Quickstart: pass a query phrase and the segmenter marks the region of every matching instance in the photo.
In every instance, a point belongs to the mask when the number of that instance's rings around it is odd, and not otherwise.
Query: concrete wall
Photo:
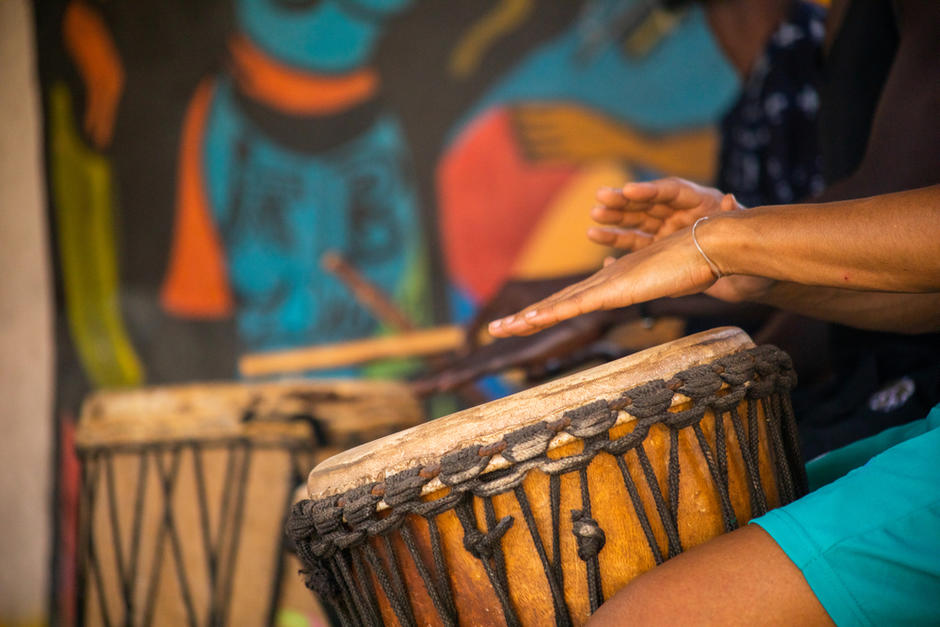
[[[41,115],[31,11],[28,0],[0,0],[0,193],[0,557],[0,625],[34,625],[46,622],[51,520],[50,507],[53,474],[52,443],[52,414],[53,346],[49,245],[46,228],[40,127]]]

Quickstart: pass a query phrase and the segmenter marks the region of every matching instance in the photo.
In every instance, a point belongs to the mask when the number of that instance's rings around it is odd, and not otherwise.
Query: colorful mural
[[[83,395],[95,388],[235,377],[235,359],[242,352],[333,342],[387,331],[320,262],[325,252],[337,251],[394,300],[418,326],[466,319],[510,278],[542,278],[580,273],[596,266],[606,253],[583,238],[595,188],[669,173],[707,182],[714,176],[717,148],[714,124],[737,97],[738,83],[696,8],[673,13],[633,0],[498,0],[436,3],[413,0],[229,0],[118,3],[111,0],[46,0],[35,5],[46,126],[49,212],[56,253],[60,526],[56,564],[59,623],[74,620],[74,502],[79,483],[69,435]]]
[[[408,2],[330,2],[296,6],[258,0],[236,1],[236,31],[228,43],[229,70],[201,83],[188,109],[181,142],[175,236],[162,298],[163,306],[174,315],[204,317],[235,315],[242,347],[252,351],[356,338],[374,333],[378,325],[337,279],[321,268],[320,257],[330,249],[342,253],[369,279],[408,305],[414,317],[422,320],[420,286],[425,272],[424,240],[408,150],[397,119],[378,98],[380,78],[369,64],[386,19],[405,8]]]
[[[491,298],[507,278],[540,278],[583,272],[596,267],[607,252],[571,234],[584,233],[588,220],[585,210],[599,186],[670,174],[707,182],[713,176],[718,148],[712,123],[735,101],[738,79],[714,42],[699,8],[675,14],[656,9],[626,33],[616,28],[636,5],[615,0],[592,0],[560,35],[536,47],[493,86],[452,129],[436,173],[444,252],[453,285],[457,311],[466,311]]]

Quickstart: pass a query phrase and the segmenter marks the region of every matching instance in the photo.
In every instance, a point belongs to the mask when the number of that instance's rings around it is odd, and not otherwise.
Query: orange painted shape
[[[67,6],[63,16],[62,31],[64,45],[82,77],[86,93],[84,128],[97,148],[102,148],[109,145],[113,134],[118,105],[124,86],[124,71],[120,56],[106,25],[97,11],[81,0],[75,0]]]
[[[510,118],[506,109],[494,109],[467,127],[438,165],[437,182],[443,242],[451,277],[479,303],[491,298],[508,277],[529,237],[558,192],[574,174],[576,167],[568,165],[535,165],[527,162],[514,136]]]
[[[168,271],[161,293],[161,301],[164,308],[172,313],[183,317],[210,318],[229,316],[233,311],[233,300],[228,279],[225,255],[219,234],[212,217],[207,194],[202,164],[203,140],[209,109],[214,92],[214,84],[207,80],[199,85],[187,111],[181,143],[177,189],[177,206],[174,232]]]
[[[240,89],[249,96],[282,112],[297,115],[329,115],[344,111],[368,99],[376,93],[379,82],[378,75],[373,68],[365,68],[343,76],[323,76],[286,66],[268,56],[243,35],[236,35],[229,43],[229,52],[234,65],[233,71]]]

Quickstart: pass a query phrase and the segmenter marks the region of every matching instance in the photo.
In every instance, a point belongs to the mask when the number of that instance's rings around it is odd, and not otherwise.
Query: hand
[[[596,311],[613,309],[664,297],[682,296],[707,290],[716,283],[716,277],[693,243],[690,230],[683,230],[644,247],[636,252],[609,263],[594,275],[559,292],[511,316],[492,322],[489,326],[490,333],[496,337],[531,334],[570,318]]]
[[[646,134],[639,132],[623,122],[588,108],[560,103],[515,105],[512,109],[512,118],[515,131],[528,159],[536,162],[579,163],[602,160],[616,160],[703,180],[713,175],[714,167],[713,155],[717,154],[718,134],[711,128],[690,130],[665,134]]]
[[[480,308],[467,326],[467,346],[472,348],[491,340],[485,332],[486,326],[490,320],[508,315],[524,307],[533,302],[544,298],[577,281],[587,278],[589,274],[588,273],[540,279],[511,279],[505,282],[496,295]]]
[[[632,142],[625,146],[621,136],[626,132],[626,127],[612,119],[586,108],[563,104],[530,104],[514,107],[512,117],[515,128],[528,157],[534,161],[567,162],[580,162],[620,156]]]
[[[603,188],[597,192],[598,205],[591,210],[591,217],[597,222],[605,226],[588,229],[588,237],[596,243],[628,250],[637,250],[692,225],[697,219],[724,211],[729,211],[743,208],[731,194],[723,194],[717,189],[701,186],[681,178],[668,178],[647,182],[627,183],[621,189]]]
[[[75,0],[67,7],[63,20],[63,35],[67,49],[75,62],[84,83],[86,96],[84,130],[97,148],[104,148],[110,144],[113,134],[118,105],[122,94],[124,82],[124,70],[116,47],[100,15],[82,0]]]

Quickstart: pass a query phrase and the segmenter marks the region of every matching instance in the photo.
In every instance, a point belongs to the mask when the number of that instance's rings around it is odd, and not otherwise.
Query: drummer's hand
[[[704,291],[716,284],[716,278],[693,242],[689,228],[647,245],[634,253],[609,262],[592,276],[524,309],[516,314],[490,323],[489,330],[494,337],[506,337],[514,335],[528,335],[573,317],[600,310],[609,310],[659,298],[680,296]]]
[[[560,323],[549,331],[532,337],[517,337],[498,339],[486,345],[473,348],[470,352],[459,356],[432,373],[412,382],[411,387],[416,394],[423,395],[453,390],[486,375],[500,372],[514,368],[524,369],[529,377],[534,376],[551,366],[587,358],[594,355],[594,343],[601,338],[614,322],[623,316],[622,312],[599,311]]]
[[[699,218],[720,212],[744,208],[729,194],[723,194],[717,189],[701,186],[683,179],[674,177],[647,182],[633,182],[625,184],[622,188],[601,188],[595,196],[599,202],[591,211],[591,217],[602,226],[588,229],[588,237],[599,244],[630,250],[637,250],[682,229],[690,226]]]
[[[589,277],[590,272],[563,276],[534,279],[510,279],[505,282],[496,294],[480,307],[472,319],[466,326],[468,352],[476,351],[482,342],[492,340],[485,331],[489,321],[515,312],[531,303],[545,298],[571,284]]]

